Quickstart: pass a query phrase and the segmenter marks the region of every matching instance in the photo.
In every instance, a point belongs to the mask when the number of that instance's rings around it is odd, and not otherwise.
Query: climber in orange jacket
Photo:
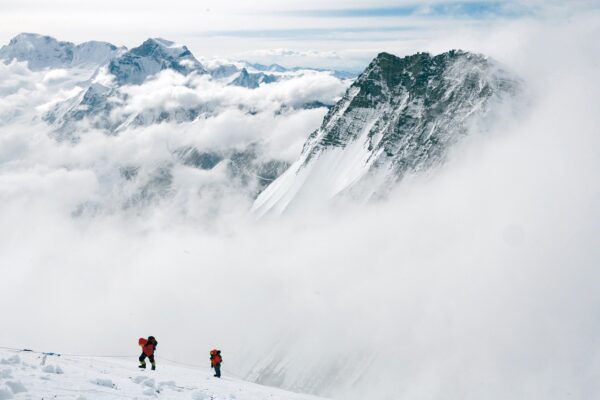
[[[221,377],[221,373],[220,368],[223,361],[221,355],[221,351],[216,349],[210,350],[211,369],[212,367],[215,371],[214,377],[220,378]]]
[[[142,348],[142,353],[139,358],[140,363],[139,368],[143,369],[147,368],[146,367],[145,359],[147,356],[152,366],[151,369],[155,370],[156,368],[154,356],[154,352],[157,346],[157,341],[153,336],[149,336],[148,339],[140,338],[138,343]]]

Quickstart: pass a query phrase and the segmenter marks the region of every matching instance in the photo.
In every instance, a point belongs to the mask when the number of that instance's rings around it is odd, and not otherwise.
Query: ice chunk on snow
[[[43,372],[55,374],[63,374],[64,372],[60,366],[58,365],[54,365],[51,364],[44,366],[42,369]]]
[[[151,378],[147,379],[148,380],[143,381],[143,385],[152,388],[156,387],[155,386],[155,380]]]
[[[7,381],[6,384],[14,394],[25,392],[27,392],[27,388],[19,381]]]
[[[114,388],[116,389],[116,385],[112,382],[112,380],[104,378],[98,378],[94,380],[91,382],[97,385],[105,387]]]
[[[6,389],[4,389],[0,388],[0,400],[8,400],[13,398],[12,392]]]
[[[4,358],[0,360],[0,364],[9,365],[16,365],[20,363],[21,361],[20,357],[17,355],[15,355],[8,358]]]
[[[207,393],[203,391],[197,391],[192,393],[192,399],[195,400],[210,400],[211,398],[211,396]]]

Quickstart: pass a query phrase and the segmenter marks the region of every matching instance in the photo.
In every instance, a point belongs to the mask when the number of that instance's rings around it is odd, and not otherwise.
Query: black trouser
[[[215,371],[215,376],[220,378],[221,377],[221,373],[220,369],[221,365],[219,362],[219,364],[215,364],[213,367]]]
[[[146,365],[145,360],[147,356],[149,360],[153,368],[155,368],[155,363],[154,356],[152,355],[148,356],[143,352],[142,353],[139,358],[139,359],[141,366],[145,368]]]

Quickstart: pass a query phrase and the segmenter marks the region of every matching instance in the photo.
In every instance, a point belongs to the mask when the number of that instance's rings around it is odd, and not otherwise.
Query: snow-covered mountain
[[[36,125],[36,132],[75,153],[84,153],[91,141],[130,150],[124,159],[116,157],[109,166],[83,155],[76,160],[90,160],[89,168],[98,176],[101,188],[100,195],[91,195],[73,208],[73,216],[90,215],[118,210],[143,210],[158,202],[172,200],[183,176],[189,174],[205,196],[236,192],[250,205],[259,192],[287,169],[305,137],[343,93],[349,82],[335,78],[330,73],[311,70],[295,71],[272,67],[273,71],[261,72],[246,62],[217,59],[198,59],[185,47],[163,39],[150,39],[130,50],[109,45],[114,52],[105,54],[97,51],[98,41],[77,45],[38,35],[20,34],[3,47],[0,66],[7,76],[8,89],[0,88],[2,97],[19,93],[16,106],[0,108],[0,127],[8,132],[21,127]],[[147,159],[142,156],[147,140],[162,143],[153,147]],[[304,128],[306,117],[311,122]]]
[[[137,360],[135,355],[129,359],[123,358],[84,356],[75,356],[25,351],[0,350],[0,399],[85,399],[89,400],[118,398],[125,399],[151,398],[204,400],[215,399],[260,400],[266,399],[297,400],[318,400],[318,397],[293,393],[244,381],[228,374],[225,370],[221,379],[214,378],[209,367],[195,367],[161,359],[160,354],[157,355],[158,369],[154,371],[137,369]]]
[[[170,69],[186,75],[192,72],[203,73],[207,73],[202,65],[192,54],[186,46],[180,46],[170,41],[158,38],[153,38],[147,40],[139,46],[128,51],[111,61],[108,67],[108,71],[114,76],[119,85],[130,84],[138,85],[144,82],[148,77],[166,69]]]
[[[286,72],[288,69],[278,64],[274,63],[269,65],[265,65],[258,63],[247,63],[248,65],[249,66],[258,71],[265,72]]]
[[[128,50],[110,45],[115,51],[102,57],[100,52],[92,52],[99,42],[87,42],[76,46],[67,42],[60,42],[54,38],[21,33],[3,48],[4,52],[0,57],[6,61],[12,60],[11,54],[19,53],[19,60],[35,60],[34,66],[70,68],[85,62],[95,68],[95,72],[86,80],[79,82],[80,91],[71,97],[51,103],[41,118],[53,126],[55,131],[54,137],[61,140],[76,140],[78,133],[92,128],[105,130],[111,134],[131,126],[148,126],[165,122],[183,123],[192,121],[202,116],[213,115],[219,112],[219,102],[202,99],[200,94],[195,92],[196,85],[190,75],[209,77],[219,87],[235,86],[247,89],[256,89],[264,85],[301,78],[307,74],[314,74],[317,70],[303,69],[287,69],[278,65],[264,66],[243,61],[207,60],[207,68],[185,47],[164,39],[148,39],[139,46]],[[179,83],[173,90],[186,92],[186,96],[180,96],[166,107],[162,104],[150,104],[145,107],[129,107],[130,102],[143,102],[142,96],[132,96],[132,86],[140,86],[156,79],[160,73],[166,71],[174,72],[190,79]],[[325,102],[320,98],[309,98],[297,104],[283,104],[282,110],[293,108],[313,108],[330,107],[334,102]],[[246,111],[256,112],[253,105]],[[330,71],[318,71],[328,75]]]
[[[60,41],[52,37],[31,33],[21,33],[13,38],[8,44],[0,48],[0,59],[7,63],[14,60],[27,62],[30,70],[40,70],[48,68],[68,68],[87,65],[96,66],[104,64],[125,50],[106,42],[90,41],[76,45],[70,42]]]
[[[247,69],[243,68],[239,73],[235,79],[230,82],[230,85],[238,86],[247,88],[252,89],[258,88],[262,84],[267,84],[275,82],[280,79],[277,76],[261,72],[253,73],[249,73]]]
[[[436,56],[420,53],[402,58],[386,53],[379,54],[349,88],[344,96],[328,113],[319,129],[312,133],[306,142],[301,156],[287,171],[259,195],[253,209],[258,215],[279,214],[300,205],[304,207],[313,202],[318,204],[345,193],[364,199],[383,194],[408,172],[427,169],[443,160],[450,146],[468,133],[469,129],[494,109],[504,98],[516,95],[519,90],[519,80],[495,62],[481,55],[460,51],[450,51]]]

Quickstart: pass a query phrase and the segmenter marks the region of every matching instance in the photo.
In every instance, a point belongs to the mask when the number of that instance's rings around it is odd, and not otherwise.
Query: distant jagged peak
[[[131,49],[131,52],[138,55],[143,56],[159,55],[163,57],[183,58],[190,57],[195,59],[194,57],[187,47],[183,45],[179,45],[172,41],[161,38],[150,38],[146,40],[138,47]]]
[[[21,43],[27,43],[32,44],[36,42],[55,43],[59,43],[59,41],[53,37],[29,32],[22,32],[13,37],[10,41],[8,45],[15,45]],[[74,44],[69,42],[63,42],[61,43]]]
[[[258,88],[262,84],[267,84],[275,82],[279,80],[278,77],[270,74],[266,74],[262,72],[253,73],[249,73],[246,68],[242,68],[237,77],[228,84],[232,86],[237,86],[244,87],[250,89],[254,89]]]
[[[117,83],[121,85],[126,84],[137,85],[141,84],[149,77],[154,75],[163,70],[171,69],[180,73],[186,75],[192,72],[203,73],[207,73],[203,66],[194,56],[189,49],[185,46],[178,45],[174,42],[160,38],[149,38],[140,45],[122,54],[118,57],[111,61],[108,68],[110,73],[114,75]]]

